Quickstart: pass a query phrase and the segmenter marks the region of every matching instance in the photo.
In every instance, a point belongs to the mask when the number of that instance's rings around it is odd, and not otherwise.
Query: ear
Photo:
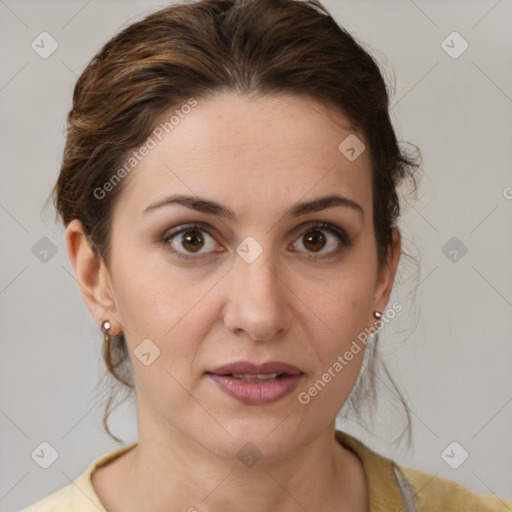
[[[384,312],[389,300],[393,286],[395,276],[401,253],[401,236],[399,231],[397,228],[393,228],[392,237],[392,241],[388,248],[388,253],[386,262],[382,264],[379,270],[376,284],[374,306],[374,310],[381,312]]]
[[[110,334],[116,335],[122,332],[122,326],[117,317],[118,312],[112,288],[108,270],[102,258],[93,252],[80,221],[74,218],[68,225],[66,231],[66,238],[68,254],[75,273],[84,302],[100,328],[104,320],[109,320],[111,324]]]

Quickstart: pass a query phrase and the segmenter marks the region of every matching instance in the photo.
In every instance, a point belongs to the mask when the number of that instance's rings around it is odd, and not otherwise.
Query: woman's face
[[[309,99],[286,95],[256,98],[226,93],[201,101],[158,143],[131,172],[114,207],[107,286],[113,302],[104,306],[111,312],[112,332],[124,331],[135,375],[140,437],[149,431],[163,438],[191,441],[220,456],[233,457],[247,441],[253,444],[270,460],[307,443],[333,427],[335,417],[349,395],[359,371],[364,350],[354,353],[350,361],[343,357],[362,331],[374,325],[373,310],[385,310],[393,280],[400,246],[394,246],[395,261],[378,270],[373,222],[370,156],[366,149],[356,158],[361,146],[352,151],[354,132],[346,118]],[[330,369],[331,380],[315,392],[307,392]],[[240,362],[256,365],[252,367],[220,368]],[[99,325],[107,314],[95,310]],[[279,364],[262,369],[256,366],[275,362]],[[260,372],[263,380],[247,376]],[[274,380],[271,373],[287,374]],[[334,364],[343,358],[342,370]]]

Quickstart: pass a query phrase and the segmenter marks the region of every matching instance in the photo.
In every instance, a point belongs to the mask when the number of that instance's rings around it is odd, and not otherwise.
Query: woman
[[[375,62],[328,14],[319,2],[287,0],[207,0],[163,9],[128,28],[108,42],[79,78],[75,90],[63,165],[55,190],[55,205],[65,224],[68,249],[84,301],[104,335],[106,367],[122,384],[135,390],[139,441],[94,462],[75,482],[25,510],[187,511],[387,511],[510,510],[512,503],[494,496],[478,495],[461,485],[396,465],[335,428],[336,415],[358,387],[358,378],[371,379],[372,372],[361,373],[363,359],[373,335],[396,307],[388,304],[401,251],[397,186],[413,174],[418,165],[400,150],[389,118],[386,86]]]

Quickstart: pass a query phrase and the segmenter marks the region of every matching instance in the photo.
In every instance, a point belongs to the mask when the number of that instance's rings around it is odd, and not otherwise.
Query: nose
[[[237,258],[229,275],[228,290],[228,296],[224,310],[224,323],[227,328],[239,336],[243,336],[243,332],[254,340],[263,341],[267,340],[274,341],[280,337],[289,329],[292,319],[292,313],[290,309],[290,292],[276,266],[271,264],[271,260],[262,255],[252,263],[248,263],[241,258]]]

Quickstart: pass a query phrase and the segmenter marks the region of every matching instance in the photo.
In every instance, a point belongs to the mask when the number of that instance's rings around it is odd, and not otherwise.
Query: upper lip
[[[273,361],[261,364],[257,364],[247,361],[239,361],[218,367],[207,373],[211,373],[219,375],[244,374],[253,375],[282,374],[294,375],[303,373],[302,371],[293,365],[277,361]]]

